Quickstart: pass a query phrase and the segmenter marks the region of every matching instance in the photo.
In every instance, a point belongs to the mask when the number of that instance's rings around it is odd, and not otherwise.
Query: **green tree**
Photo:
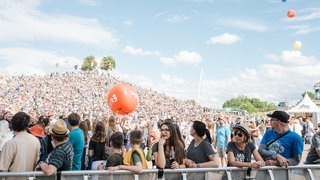
[[[106,70],[107,71],[115,69],[116,65],[115,59],[111,56],[105,56],[107,57],[103,57],[100,62],[100,69]]]
[[[84,60],[81,68],[82,71],[90,71],[94,70],[97,66],[97,63],[94,56],[90,55],[91,56],[87,56]]]
[[[309,91],[306,91],[302,93],[302,99],[304,97],[307,92],[308,94],[308,95],[311,99],[315,99],[315,94]]]
[[[184,102],[194,105],[196,104],[196,101],[191,99],[192,100],[187,100]]]
[[[236,98],[233,98],[224,102],[223,107],[224,108],[231,108],[245,110],[249,112],[249,113],[262,112],[266,112],[277,109],[277,107],[276,105],[272,103],[264,102],[257,98],[249,98],[245,96],[240,96]]]

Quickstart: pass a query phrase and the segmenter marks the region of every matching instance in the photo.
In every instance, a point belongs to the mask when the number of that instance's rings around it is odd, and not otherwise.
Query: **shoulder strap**
[[[245,147],[245,162],[251,162],[251,152],[248,142]]]
[[[268,142],[266,146],[268,147],[268,146],[282,137],[286,135],[291,131],[289,129],[287,132],[281,135],[270,142],[269,143]]]

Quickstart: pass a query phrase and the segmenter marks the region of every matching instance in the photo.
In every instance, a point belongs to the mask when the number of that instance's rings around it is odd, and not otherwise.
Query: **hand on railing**
[[[265,162],[263,161],[255,161],[257,162],[250,163],[249,168],[257,168],[255,169],[263,167],[265,164]]]
[[[186,159],[185,164],[186,162],[186,167],[193,168],[197,167],[196,166],[196,163],[193,161],[189,159]]]

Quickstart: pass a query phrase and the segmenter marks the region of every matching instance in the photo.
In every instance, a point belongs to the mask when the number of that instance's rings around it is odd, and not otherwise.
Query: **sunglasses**
[[[243,135],[241,132],[235,131],[234,134],[234,136],[237,136],[241,138]]]
[[[171,130],[169,129],[160,129],[161,132],[169,132]]]

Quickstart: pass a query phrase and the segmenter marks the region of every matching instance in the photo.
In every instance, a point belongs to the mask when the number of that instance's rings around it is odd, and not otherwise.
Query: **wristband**
[[[196,167],[199,168],[200,168],[200,164],[196,164]]]

